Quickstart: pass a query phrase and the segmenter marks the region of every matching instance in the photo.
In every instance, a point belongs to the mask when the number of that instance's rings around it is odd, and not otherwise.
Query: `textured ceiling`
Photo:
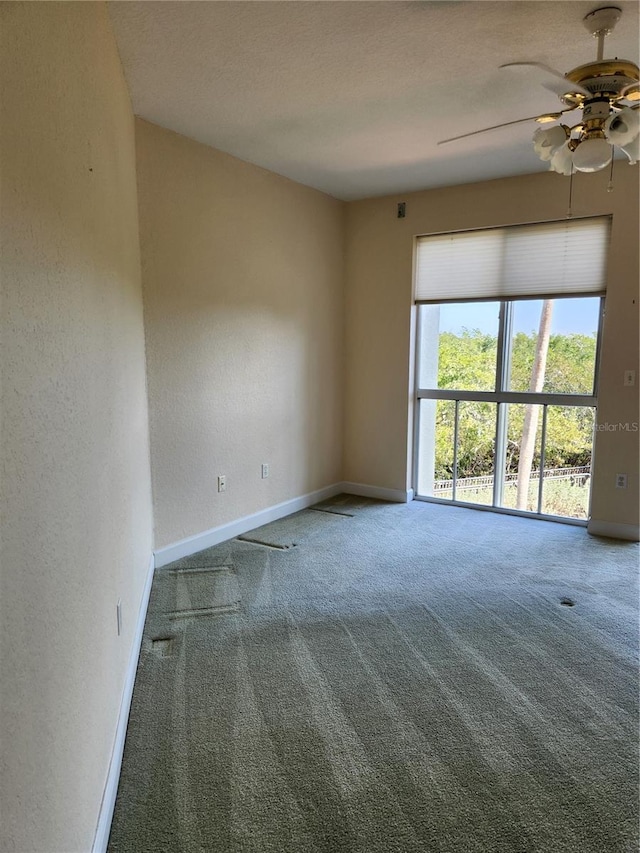
[[[582,17],[605,2],[526,0],[454,2],[366,2],[295,2],[110,2],[109,8],[136,115],[344,200],[464,183],[544,170],[530,143],[534,122],[500,130],[437,148],[438,139],[559,108],[558,98],[519,70],[498,70],[499,64],[519,60],[542,61],[563,72],[596,58],[596,42],[582,25]],[[638,62],[638,2],[618,2],[624,15],[606,44],[605,56],[617,56]]]

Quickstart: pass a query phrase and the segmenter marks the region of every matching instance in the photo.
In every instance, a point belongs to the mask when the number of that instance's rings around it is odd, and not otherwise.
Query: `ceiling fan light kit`
[[[598,41],[597,59],[563,74],[540,62],[512,62],[501,65],[501,68],[526,68],[529,72],[538,76],[543,86],[558,95],[565,108],[559,112],[549,112],[536,117],[513,121],[443,141],[439,144],[452,142],[480,133],[523,122],[534,120],[544,125],[536,130],[533,136],[534,151],[542,161],[549,163],[550,170],[569,176],[576,171],[596,172],[611,164],[616,146],[624,152],[631,164],[635,164],[640,156],[640,95],[638,66],[629,60],[603,59],[605,37],[611,33],[623,12],[617,6],[606,6],[594,10],[583,19],[584,25]],[[571,127],[564,124],[548,125],[579,108],[582,112],[581,120]]]

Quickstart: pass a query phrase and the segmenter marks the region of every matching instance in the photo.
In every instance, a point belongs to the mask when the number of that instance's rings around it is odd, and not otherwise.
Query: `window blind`
[[[433,302],[531,297],[555,297],[565,295],[604,292],[606,284],[606,264],[611,218],[604,216],[577,220],[500,228],[423,237],[418,237],[415,302]]]

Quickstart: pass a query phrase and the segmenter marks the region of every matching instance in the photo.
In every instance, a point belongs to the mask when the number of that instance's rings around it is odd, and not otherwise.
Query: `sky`
[[[463,304],[462,303],[441,305],[440,330],[459,334],[463,328],[480,330],[497,336],[499,303],[476,302]],[[568,298],[555,300],[552,321],[552,334],[568,334],[572,333],[593,334],[597,331],[600,297],[587,298]],[[537,333],[539,323],[542,300],[515,302],[514,323],[514,332]]]

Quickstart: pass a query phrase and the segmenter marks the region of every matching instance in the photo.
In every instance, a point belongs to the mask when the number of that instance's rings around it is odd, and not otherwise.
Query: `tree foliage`
[[[441,332],[439,344],[438,385],[440,389],[480,391],[495,390],[496,372],[497,338],[476,329],[464,329],[460,336],[450,332]],[[551,334],[543,389],[543,393],[578,394],[589,395],[593,393],[596,335],[574,334]],[[592,408],[550,406],[548,410],[545,459],[545,467],[569,467],[590,464],[594,417]],[[460,401],[459,409],[458,477],[489,475],[493,474],[497,405],[493,403]],[[451,479],[453,469],[454,402],[438,401],[436,409],[436,479]],[[528,391],[536,347],[536,333],[517,332],[512,339],[510,380],[509,391]],[[524,417],[524,405],[510,404],[509,409],[506,471],[517,472]],[[540,436],[542,417],[540,416],[533,467],[538,469],[540,462]]]

